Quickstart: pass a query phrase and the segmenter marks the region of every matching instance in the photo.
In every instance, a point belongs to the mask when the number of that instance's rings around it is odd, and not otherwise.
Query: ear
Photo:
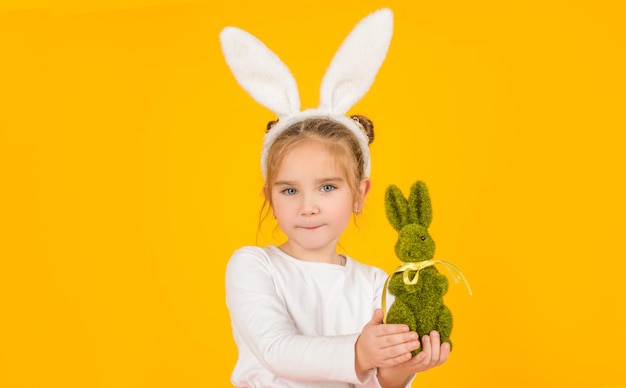
[[[385,195],[385,204],[386,214],[389,221],[394,229],[399,232],[404,226],[408,224],[408,206],[407,201],[397,186],[392,185],[387,188]]]
[[[267,185],[263,185],[262,192],[265,199],[265,200],[269,202],[269,195]]]
[[[363,178],[360,183],[359,186],[359,191],[358,198],[355,204],[358,208],[362,209],[364,201],[371,188],[371,180],[368,178]]]
[[[322,81],[320,92],[320,102],[319,109],[343,116],[355,103],[359,101],[369,89],[387,53],[393,31],[393,15],[390,9],[380,9],[361,20],[353,29],[343,42],[333,58]]]
[[[421,181],[417,181],[411,188],[411,190],[408,201],[408,210],[410,222],[419,224],[427,228],[430,224],[432,219],[432,208],[429,193],[426,184]]]
[[[269,49],[257,38],[245,31],[235,27],[225,27],[220,34],[220,38],[223,53],[227,63],[238,82],[257,102],[274,112],[279,118],[288,116],[299,112],[300,108],[299,95],[296,82],[286,65],[280,60],[278,56]]]

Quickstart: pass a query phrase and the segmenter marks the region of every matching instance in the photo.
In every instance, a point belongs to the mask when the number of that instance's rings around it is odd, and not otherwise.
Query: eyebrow
[[[320,184],[320,183],[329,182],[341,182],[345,180],[344,178],[340,177],[327,177],[329,178],[324,178],[315,180],[315,183]],[[290,181],[284,180],[282,181],[278,181],[274,182],[273,186],[286,185],[294,185],[297,183],[294,181]]]

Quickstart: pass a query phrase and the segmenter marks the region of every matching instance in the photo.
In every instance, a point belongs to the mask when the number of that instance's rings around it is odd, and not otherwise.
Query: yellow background
[[[455,316],[455,349],[448,363],[418,377],[415,386],[462,387],[626,387],[624,298],[626,294],[625,197],[626,14],[618,1],[530,0],[369,1],[234,1],[100,0],[67,2],[17,1],[0,6],[0,387],[227,387],[236,356],[224,300],[224,269],[231,252],[241,245],[274,242],[273,225],[266,223],[257,237],[262,197],[258,157],[265,124],[274,116],[254,102],[236,83],[222,59],[217,33],[228,24],[249,30],[280,55],[298,80],[304,107],[316,106],[320,80],[332,55],[349,30],[370,11],[387,5],[395,11],[395,34],[387,58],[371,91],[351,112],[367,114],[376,124],[376,140],[372,146],[374,186],[358,226],[350,228],[342,245],[354,257],[390,271],[398,264],[393,252],[396,235],[383,214],[383,190],[392,183],[406,191],[415,179],[427,181],[433,201],[434,218],[431,232],[438,246],[437,258],[451,261],[461,268],[475,290],[472,298],[461,285],[452,284],[446,299]]]

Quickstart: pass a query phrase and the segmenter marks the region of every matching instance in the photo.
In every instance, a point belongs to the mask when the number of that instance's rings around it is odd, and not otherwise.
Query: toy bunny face
[[[429,234],[427,229],[421,225],[417,224],[408,224],[401,229],[399,233],[398,240],[395,246],[395,253],[401,261],[408,262],[415,262],[429,260],[434,257],[435,249],[435,245],[434,241]]]
[[[415,262],[429,260],[434,257],[435,249],[435,243],[427,231],[432,219],[432,209],[429,194],[425,183],[418,181],[411,187],[411,191],[407,200],[396,186],[388,187],[385,198],[386,210],[386,214],[391,224],[398,233],[398,240],[395,247],[395,252],[399,259],[405,262]]]

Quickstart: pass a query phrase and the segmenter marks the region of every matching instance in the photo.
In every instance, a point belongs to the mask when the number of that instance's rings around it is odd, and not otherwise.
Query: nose
[[[319,207],[313,195],[304,195],[303,198],[300,211],[302,215],[308,216],[309,215],[314,215],[319,213]]]

